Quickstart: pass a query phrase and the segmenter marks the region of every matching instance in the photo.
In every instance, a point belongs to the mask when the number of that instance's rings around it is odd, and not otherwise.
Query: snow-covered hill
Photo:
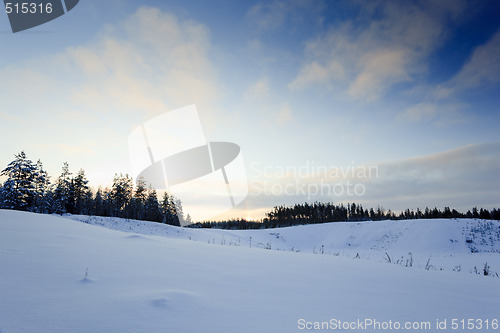
[[[241,230],[235,231],[208,229],[190,229],[174,227],[157,223],[104,217],[74,216],[66,216],[71,219],[112,229],[145,235],[159,235],[172,238],[185,239],[219,245],[253,247],[275,250],[339,256],[397,264],[403,266],[423,269],[456,271],[468,273],[482,273],[487,263],[491,275],[500,274],[500,221],[492,221],[465,219],[444,219],[422,220],[330,223],[263,230]]]
[[[499,243],[497,222],[459,220],[337,223],[269,230],[233,231],[185,229],[145,222],[93,217],[61,217],[0,210],[0,332],[286,332],[331,331],[343,326],[343,331],[391,331],[384,328],[412,325],[426,332],[463,331],[463,325],[483,326],[480,331],[499,332],[500,279],[471,274],[464,267],[471,264],[481,265],[488,261],[492,271],[498,271]],[[402,255],[404,264],[388,265],[383,257],[387,254],[395,264]],[[462,265],[461,273],[449,271],[447,266]],[[412,268],[405,268],[409,251],[413,260]]]

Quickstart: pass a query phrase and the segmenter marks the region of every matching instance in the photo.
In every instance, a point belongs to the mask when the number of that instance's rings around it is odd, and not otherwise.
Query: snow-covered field
[[[462,219],[445,219],[392,221],[331,223],[263,230],[246,230],[230,231],[224,230],[179,228],[156,223],[115,218],[80,216],[66,216],[71,219],[116,230],[145,235],[157,235],[173,238],[184,239],[218,245],[248,247],[285,251],[339,256],[358,259],[389,263],[409,267],[432,270],[443,270],[467,273],[484,273],[485,265],[489,266],[490,275],[500,274],[500,221],[493,221]]]
[[[500,332],[500,278],[491,276],[500,271],[500,221],[436,220],[333,223],[268,230],[236,231],[185,229],[154,223],[107,218],[79,216],[53,216],[0,210],[0,332],[219,332],[390,331],[391,327],[412,328],[424,332]],[[475,275],[475,269],[482,274],[486,262],[490,268],[490,276]]]

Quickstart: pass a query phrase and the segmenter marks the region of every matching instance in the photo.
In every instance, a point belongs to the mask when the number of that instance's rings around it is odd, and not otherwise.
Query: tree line
[[[40,160],[35,163],[28,159],[23,150],[15,158],[0,174],[8,179],[0,187],[0,208],[26,211],[49,214],[72,214],[116,217],[152,221],[180,226],[179,217],[184,218],[181,201],[165,191],[160,201],[155,189],[147,185],[143,179],[139,179],[135,187],[132,178],[127,175],[115,174],[112,187],[103,189],[101,187],[94,193],[90,188],[84,170],[80,169],[74,176],[70,171],[68,163],[64,163],[59,177],[52,183]],[[189,215],[185,218],[189,220]]]
[[[475,218],[489,220],[500,220],[500,209],[494,209],[490,211],[480,208],[475,207],[465,213],[461,213],[446,206],[443,211],[437,208],[430,209],[426,207],[424,210],[417,209],[413,210],[407,209],[399,213],[396,213],[390,210],[385,211],[382,207],[366,209],[360,204],[345,204],[324,203],[318,202],[302,204],[297,204],[290,206],[283,205],[274,207],[272,211],[266,213],[266,217],[259,222],[236,219],[225,221],[212,221],[195,224],[191,227],[206,228],[233,229],[261,229],[287,227],[296,225],[313,224],[332,222],[368,221],[422,219],[453,218]]]

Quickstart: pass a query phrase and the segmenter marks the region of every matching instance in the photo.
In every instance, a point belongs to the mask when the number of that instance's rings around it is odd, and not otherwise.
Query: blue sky
[[[208,140],[239,143],[245,160],[250,188],[248,199],[225,216],[260,217],[275,205],[309,201],[358,202],[368,207],[378,205],[395,210],[431,206],[465,209],[478,205],[487,208],[500,207],[500,135],[498,129],[500,121],[500,4],[496,1],[212,1],[117,1],[82,0],[71,12],[51,22],[27,31],[12,34],[6,14],[0,16],[0,38],[3,44],[0,59],[0,131],[1,135],[0,166],[5,167],[21,149],[33,160],[40,158],[54,180],[59,175],[63,162],[67,161],[73,173],[84,168],[93,186],[109,186],[114,174],[130,172],[127,138],[132,129],[154,116],[195,103]],[[358,185],[356,194],[348,194],[349,186]],[[367,177],[358,172],[378,169]]]

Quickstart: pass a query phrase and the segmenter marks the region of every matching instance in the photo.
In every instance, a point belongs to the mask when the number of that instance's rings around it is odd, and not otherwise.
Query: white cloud
[[[260,100],[265,98],[269,96],[270,91],[270,87],[269,80],[267,77],[261,77],[261,78],[250,86],[245,93],[245,97],[248,99],[252,100],[256,99]]]
[[[457,103],[439,103],[423,102],[411,106],[397,115],[396,119],[400,121],[416,123],[419,122],[429,122],[440,126],[444,126],[452,124],[462,123],[468,120],[468,116],[462,111],[467,107],[463,104]]]
[[[277,122],[280,126],[283,126],[287,124],[292,118],[291,110],[289,105],[290,104],[286,103],[281,106],[280,110],[276,113],[275,114],[275,118]]]
[[[461,210],[471,209],[474,205],[489,208],[498,207],[498,199],[500,195],[500,178],[497,173],[500,168],[500,141],[480,144],[469,145],[433,154],[377,163],[339,167],[308,164],[297,167],[267,168],[266,173],[258,174],[260,178],[252,177],[250,186],[253,191],[247,202],[252,205],[248,210],[282,204],[293,204],[304,201],[337,202],[354,202],[363,204],[365,208],[381,206],[393,210],[441,207],[448,206]]]
[[[207,28],[193,21],[180,21],[174,16],[155,8],[141,7],[129,18],[124,22],[105,29],[90,43],[66,49],[63,53],[25,61],[19,66],[0,69],[2,76],[15,78],[2,86],[5,95],[28,90],[38,95],[31,99],[43,102],[49,93],[57,91],[58,95],[63,96],[65,102],[76,108],[120,115],[130,112],[140,111],[151,116],[169,109],[196,103],[211,106],[219,96],[214,68],[209,59],[210,42]],[[62,71],[64,75],[53,75]]]
[[[378,98],[388,86],[399,82],[408,81],[411,79],[407,69],[407,64],[409,57],[409,53],[402,49],[389,50],[391,49],[381,49],[367,54],[360,58],[359,64],[362,69],[349,86],[348,94],[356,98],[364,98],[368,100],[373,100]]]
[[[305,49],[305,60],[294,80],[289,85],[289,89],[304,89],[311,85],[319,83],[329,88],[336,88],[356,99],[371,100],[379,98],[389,89],[397,83],[412,81],[416,75],[423,73],[427,70],[424,60],[446,37],[447,30],[444,17],[457,17],[464,11],[464,4],[459,2],[434,6],[432,2],[421,2],[414,4],[391,2],[374,1],[367,3],[363,3],[358,16],[331,27],[328,32],[308,42]],[[331,63],[335,65],[332,70]]]
[[[426,103],[421,103],[411,107],[405,111],[399,114],[398,117],[401,120],[408,120],[412,122],[419,122],[425,120],[432,119],[436,116],[437,112],[437,106],[432,104]]]
[[[469,145],[439,153],[379,164],[379,178],[374,182],[367,185],[367,194],[370,198],[366,199],[397,203],[390,206],[397,209],[423,207],[427,206],[431,207],[447,205],[461,208],[484,205],[491,207],[498,205],[500,182],[498,171],[500,167],[500,142]]]
[[[465,64],[454,78],[451,79],[447,86],[458,88],[466,88],[497,83],[500,82],[500,31],[498,31],[489,41],[475,49],[470,59]]]
[[[275,0],[275,1],[267,3],[261,3],[254,6],[248,11],[247,16],[257,27],[259,31],[273,30],[283,25],[288,11],[288,8],[285,2]]]
[[[210,42],[208,28],[196,22],[180,20],[173,15],[152,7],[141,7],[125,21],[105,28],[91,41],[86,44],[67,48],[64,52],[21,61],[17,64],[0,70],[0,76],[14,78],[8,82],[0,83],[0,97],[9,113],[22,115],[24,122],[3,123],[4,134],[25,133],[19,137],[15,144],[27,147],[38,145],[43,158],[57,165],[67,155],[71,165],[85,168],[91,174],[105,165],[117,172],[126,171],[128,167],[127,137],[131,129],[152,117],[172,109],[195,103],[206,126],[210,126],[209,121],[215,121],[219,92],[215,70],[209,58]],[[15,143],[8,143],[2,149],[9,150]],[[69,155],[72,146],[75,153]],[[112,173],[105,178],[112,179]],[[104,180],[90,180],[98,183]],[[31,93],[26,99],[26,91]],[[93,147],[86,150],[80,147]]]
[[[304,19],[307,13],[319,13],[323,7],[322,1],[308,0],[288,0],[284,1],[278,0],[271,1],[267,1],[256,4],[249,9],[246,15],[247,20],[255,27],[257,32],[265,32],[277,30],[285,26],[287,21],[291,21],[295,24],[300,24]]]
[[[311,63],[308,63],[302,67],[298,76],[289,84],[289,88],[293,90],[305,88],[311,85],[316,84],[322,84],[330,86],[329,82],[332,80],[337,81],[343,79],[345,75],[345,72],[341,64],[338,61],[332,60],[324,66],[316,61],[312,61]]]
[[[92,108],[101,105],[109,109],[110,100],[114,102],[111,108],[123,111],[147,110],[153,115],[168,109],[195,103],[212,103],[218,96],[212,66],[208,58],[209,42],[207,29],[199,24],[191,21],[179,22],[175,16],[155,8],[142,7],[117,30],[121,33],[112,32],[103,34],[97,41],[89,45],[69,49],[64,58],[85,76],[82,86],[71,95],[77,103],[92,103]]]

